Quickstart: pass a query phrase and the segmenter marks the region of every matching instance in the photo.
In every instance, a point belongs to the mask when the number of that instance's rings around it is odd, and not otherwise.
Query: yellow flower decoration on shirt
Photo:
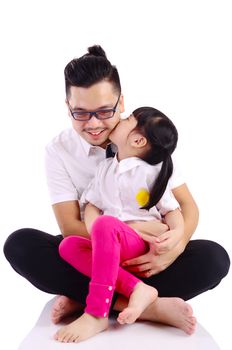
[[[141,188],[136,195],[136,199],[137,201],[140,206],[145,206],[149,201],[150,195],[148,191],[146,189],[142,188]]]

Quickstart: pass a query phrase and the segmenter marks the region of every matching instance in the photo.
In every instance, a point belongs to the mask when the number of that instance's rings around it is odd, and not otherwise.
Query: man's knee
[[[230,266],[230,260],[229,256],[227,252],[222,246],[215,242],[210,242],[214,244],[212,244],[212,254],[213,252],[212,262],[214,259],[214,264],[215,264],[218,271],[218,273],[221,277],[221,278],[225,277],[228,273]]]
[[[21,257],[23,258],[25,245],[25,238],[28,237],[30,229],[24,228],[26,229],[20,229],[16,231],[9,235],[5,242],[3,249],[6,258],[10,263],[11,261]]]
[[[202,256],[204,261],[202,261],[204,267],[204,263],[208,268],[210,265],[210,270],[214,273],[215,277],[217,275],[219,281],[226,276],[229,270],[230,264],[230,259],[228,254],[226,250],[219,244],[213,241],[205,240],[199,240],[200,244],[201,242]]]

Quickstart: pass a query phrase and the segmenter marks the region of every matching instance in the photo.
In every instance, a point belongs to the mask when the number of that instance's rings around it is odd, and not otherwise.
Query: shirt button
[[[107,315],[106,311],[104,314],[104,317],[108,316]]]
[[[105,301],[106,303],[110,303],[108,302],[110,301],[108,297]]]
[[[113,289],[112,286],[109,286],[108,289],[110,291]]]

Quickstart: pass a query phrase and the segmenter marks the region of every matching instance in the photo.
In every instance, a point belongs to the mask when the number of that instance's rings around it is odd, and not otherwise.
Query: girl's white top
[[[144,198],[148,197],[153,184],[157,178],[161,168],[161,163],[153,166],[136,157],[131,157],[118,162],[116,157],[106,159],[101,162],[95,172],[95,176],[83,193],[81,199],[82,204],[89,202],[101,209],[104,215],[111,215],[123,221],[141,220],[146,221],[155,219],[159,220],[170,211],[174,210],[180,206],[174,197],[170,188],[169,183],[164,194],[159,202],[149,210],[141,209]]]

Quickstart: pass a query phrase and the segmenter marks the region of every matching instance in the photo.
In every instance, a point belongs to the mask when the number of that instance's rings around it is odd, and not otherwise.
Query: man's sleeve
[[[185,183],[184,177],[179,163],[175,154],[172,158],[173,162],[173,173],[169,180],[169,185],[170,189],[174,189]]]
[[[53,144],[49,144],[45,150],[45,168],[48,188],[50,195],[51,200],[51,204],[72,200],[79,200],[79,195],[68,173],[62,160],[59,156]]]

